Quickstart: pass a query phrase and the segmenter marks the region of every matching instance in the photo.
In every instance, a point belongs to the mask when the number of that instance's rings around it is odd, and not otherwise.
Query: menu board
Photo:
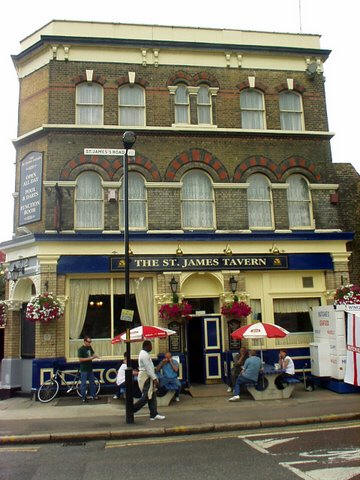
[[[23,159],[20,165],[20,177],[19,200],[19,226],[35,222],[41,220],[42,177],[43,154],[40,152],[31,152]]]
[[[168,328],[175,331],[176,333],[172,335],[169,336],[169,351],[172,352],[181,352],[182,350],[182,344],[181,340],[182,334],[182,325],[178,322],[173,322],[168,325]]]

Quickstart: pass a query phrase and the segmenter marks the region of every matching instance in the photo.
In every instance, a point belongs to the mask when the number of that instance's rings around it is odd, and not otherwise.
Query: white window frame
[[[313,207],[311,191],[310,184],[305,176],[298,173],[293,173],[288,176],[286,180],[288,186],[287,191],[287,207],[288,211],[289,229],[294,230],[312,230],[315,228],[315,224],[313,214]],[[290,177],[295,175],[302,178],[307,184],[308,198],[306,201],[308,205],[309,214],[309,218],[310,224],[308,225],[303,225],[291,226],[290,212],[289,205],[290,202],[298,202],[305,203],[305,200],[299,200],[297,201],[293,200],[289,200],[289,193],[291,190],[289,180]]]
[[[247,89],[243,89],[240,93],[240,101],[241,123],[241,128],[247,130],[251,129],[252,128],[244,127],[243,122],[244,124],[243,119],[242,112],[261,112],[262,122],[262,128],[254,129],[255,130],[264,130],[267,128],[266,125],[265,105],[265,101],[263,92],[257,89],[249,88],[245,88]],[[242,108],[241,105],[241,95],[253,91],[261,95],[262,103],[262,108],[260,109],[246,108]]]
[[[75,230],[88,230],[97,231],[99,230],[104,231],[104,207],[105,209],[104,200],[104,193],[103,182],[101,176],[96,172],[89,170],[90,171],[81,172],[76,179],[76,183],[74,195],[74,226]],[[100,226],[94,227],[78,226],[77,222],[78,218],[77,209],[78,211],[78,205],[77,205],[79,201],[93,202],[102,202],[102,207],[101,211],[102,221]],[[102,199],[81,199],[77,198],[77,184],[78,180],[81,175],[87,174],[88,173],[93,173],[99,177],[102,190]]]
[[[212,200],[205,200],[206,202],[212,203],[212,219],[213,225],[205,227],[189,226],[184,226],[184,217],[183,206],[184,202],[205,202],[203,200],[195,199],[183,199],[183,188],[181,188],[181,223],[182,229],[187,231],[196,230],[216,230],[216,213],[215,204],[214,187],[212,179],[210,175],[206,172],[200,169],[191,169],[184,174],[181,182],[183,185],[183,179],[186,175],[190,175],[194,171],[199,171],[208,177],[210,181],[212,188]]]
[[[297,92],[293,91],[286,90],[279,93],[279,102],[280,122],[280,126],[281,130],[286,131],[304,131],[305,129],[303,105],[302,95]],[[282,113],[290,113],[300,115],[301,130],[292,130],[286,129],[282,127]],[[300,109],[298,110],[282,110],[280,104],[280,99],[282,95],[290,95],[288,94],[294,95],[298,97],[300,101]]]
[[[144,185],[145,195],[145,199],[131,199],[130,196],[128,200],[129,202],[129,230],[134,231],[139,231],[148,230],[148,212],[147,191],[146,180],[140,173],[132,170],[129,174],[129,180],[132,175],[136,175],[142,178]],[[142,202],[145,207],[145,225],[140,227],[131,227],[130,210],[130,202]],[[121,221],[122,217],[123,201],[122,191],[123,185],[123,176],[121,182],[121,187],[119,190],[119,230],[122,231],[124,230],[124,226]],[[130,195],[130,188],[129,193]]]
[[[103,86],[95,82],[82,82],[76,85],[75,100],[76,104],[75,113],[75,121],[76,125],[103,125],[104,123],[104,91]],[[95,85],[100,88],[101,88],[102,99],[101,103],[79,103],[78,98],[78,93],[79,87],[80,89],[82,85],[90,85],[88,84]],[[80,123],[79,116],[78,107],[81,107],[79,106],[84,107],[89,107],[89,108],[99,106],[101,107],[101,122],[99,123]]]
[[[268,177],[264,174],[260,172],[256,172],[248,177],[247,182],[249,185],[252,175],[262,175],[266,180],[268,184],[269,199],[249,199],[249,195],[248,191],[249,187],[247,189],[247,201],[248,215],[249,229],[253,231],[254,230],[274,230],[274,214],[273,203],[271,183]],[[270,210],[271,226],[252,226],[250,223],[250,212],[249,203],[252,202],[256,202],[263,203],[268,202],[270,206]]]
[[[212,102],[212,93],[209,86],[206,84],[200,84],[198,88],[198,92],[199,92],[200,88],[206,88],[208,92],[209,99],[209,103],[199,103],[199,96],[197,92],[196,98],[197,100],[197,117],[198,125],[205,126],[213,125],[213,121]],[[199,107],[208,107],[209,111],[209,113],[210,123],[200,123],[199,120]]]
[[[131,84],[126,84],[118,88],[118,125],[130,127],[128,126],[145,126],[146,124],[146,102],[145,89],[139,85],[134,83],[133,87]],[[132,88],[141,89],[141,90],[143,94],[143,105],[127,104],[129,105],[121,105],[120,100],[120,93],[121,89],[125,89],[126,88]],[[126,109],[143,109],[143,122],[139,124],[132,125],[128,124],[124,124],[120,123],[121,116],[120,113],[121,108]]]
[[[175,121],[175,125],[190,125],[190,98],[188,86],[185,84],[181,83],[176,86],[176,88],[174,98],[174,112],[175,116],[174,121]],[[176,110],[177,106],[182,107],[187,106],[187,121],[186,123],[182,122],[177,122],[177,112]],[[183,87],[186,89],[187,97],[187,103],[181,103],[177,102],[177,92],[179,87]]]

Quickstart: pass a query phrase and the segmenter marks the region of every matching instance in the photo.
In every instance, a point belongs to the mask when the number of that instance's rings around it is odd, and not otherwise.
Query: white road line
[[[354,467],[348,467],[326,468],[317,469],[311,470],[304,472],[293,466],[297,464],[312,463],[317,461],[310,461],[306,462],[282,462],[278,464],[288,469],[297,475],[304,480],[324,480],[322,479],[331,480],[351,480],[360,473],[360,466]]]
[[[3,452],[36,452],[38,451],[38,447],[0,447],[0,453]]]
[[[132,446],[147,445],[153,445],[175,443],[179,443],[200,441],[213,440],[224,439],[231,438],[230,435],[218,436],[203,436],[195,437],[187,435],[186,437],[168,437],[156,439],[139,439],[132,441],[127,441],[129,442],[118,440],[120,441],[108,442],[105,444],[105,448],[119,448]],[[233,439],[237,436],[232,436]]]
[[[280,465],[296,474],[296,475],[304,480],[314,480],[314,478],[309,476],[308,475],[292,465],[303,463],[301,464],[308,463],[316,463],[316,460],[312,461],[296,462],[280,462],[279,465]],[[324,478],[329,479],[326,477],[322,477]]]

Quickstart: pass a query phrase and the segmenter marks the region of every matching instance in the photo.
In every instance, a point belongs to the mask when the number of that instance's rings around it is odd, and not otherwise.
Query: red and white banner
[[[360,316],[353,313],[347,313],[347,355],[346,368],[344,382],[357,386],[360,386]]]

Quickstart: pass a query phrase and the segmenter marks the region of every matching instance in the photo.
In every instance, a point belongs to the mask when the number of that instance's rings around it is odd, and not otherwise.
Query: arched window
[[[288,177],[287,182],[289,185],[287,192],[289,223],[290,228],[312,227],[311,202],[309,188],[307,180],[301,174],[293,174]]]
[[[129,226],[130,229],[147,229],[147,204],[145,182],[144,178],[136,172],[129,172],[128,177],[128,204]],[[119,194],[120,220],[120,228],[124,229],[124,220],[123,183],[123,179]]]
[[[265,129],[265,116],[264,101],[263,94],[257,90],[251,89],[245,89],[240,94],[240,102],[241,114],[242,128],[247,129]]]
[[[190,124],[189,111],[189,96],[187,86],[181,83],[176,89],[175,96],[175,123],[180,124]]]
[[[119,125],[134,126],[141,126],[145,125],[145,93],[143,88],[135,84],[133,85],[126,85],[119,88],[118,96],[119,106]]]
[[[182,180],[182,224],[184,229],[214,229],[214,202],[212,181],[206,173],[200,170],[192,170],[185,174]]]
[[[281,129],[286,130],[299,131],[304,129],[303,124],[303,116],[302,101],[301,96],[297,93],[290,91],[285,91],[280,93],[279,99],[280,117]]]
[[[101,85],[90,82],[84,82],[76,86],[76,124],[99,125],[103,125],[103,89]]]
[[[249,224],[249,228],[255,228],[260,229],[262,228],[269,229],[273,228],[272,201],[270,186],[270,182],[266,176],[262,174],[252,174],[248,180],[249,186],[247,192],[248,208]]]
[[[75,228],[80,229],[103,229],[103,190],[100,176],[94,172],[84,172],[79,175],[76,182],[75,199]]]
[[[200,85],[197,95],[197,103],[198,125],[203,124],[208,125],[212,124],[212,117],[211,106],[212,108],[211,100],[211,96],[208,85]]]

